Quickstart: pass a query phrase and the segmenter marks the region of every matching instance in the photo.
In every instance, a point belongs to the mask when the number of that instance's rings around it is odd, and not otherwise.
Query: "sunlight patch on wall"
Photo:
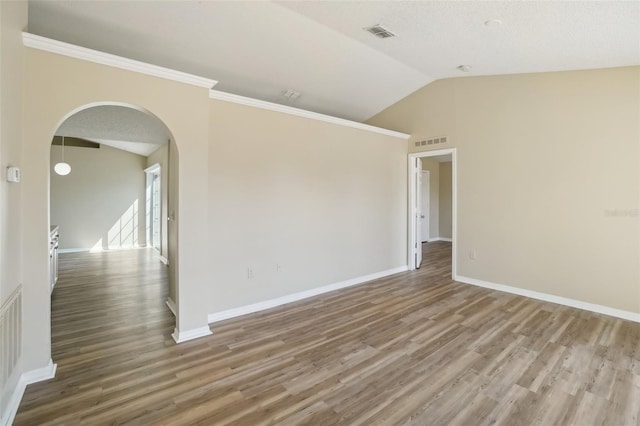
[[[138,246],[138,201],[137,198],[134,202],[115,223],[108,232],[107,236],[108,245],[108,249],[113,249],[132,248]]]
[[[115,250],[136,248],[140,247],[139,240],[139,222],[138,217],[139,211],[137,198],[126,210],[120,217],[111,227],[107,233],[94,244],[90,251],[94,253],[106,250]]]

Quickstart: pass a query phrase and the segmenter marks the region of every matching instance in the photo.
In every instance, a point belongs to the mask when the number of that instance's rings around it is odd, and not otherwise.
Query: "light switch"
[[[20,175],[21,177],[20,168],[11,166],[7,168],[7,181],[16,183],[20,182]]]

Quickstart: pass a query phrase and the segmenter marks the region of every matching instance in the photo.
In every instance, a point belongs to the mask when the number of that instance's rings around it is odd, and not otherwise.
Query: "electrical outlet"
[[[276,270],[279,274],[280,273],[285,271],[284,267],[280,264],[277,264],[276,266]]]
[[[248,279],[252,279],[254,276],[252,268],[248,268],[247,271],[247,277]]]
[[[471,250],[469,253],[469,258],[472,260],[476,260],[477,258],[477,254],[475,250]]]

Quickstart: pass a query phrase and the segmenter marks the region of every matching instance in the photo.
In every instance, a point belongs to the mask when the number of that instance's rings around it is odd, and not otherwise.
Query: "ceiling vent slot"
[[[379,38],[383,39],[393,37],[397,36],[396,35],[396,34],[383,27],[380,25],[377,25],[363,29]]]
[[[447,136],[440,136],[442,137],[437,137],[416,141],[414,144],[416,147],[433,145],[438,144],[442,144],[447,143],[448,139]]]

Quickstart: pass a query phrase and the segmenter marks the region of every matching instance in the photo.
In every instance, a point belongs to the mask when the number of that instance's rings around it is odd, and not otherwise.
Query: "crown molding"
[[[25,32],[22,32],[23,44],[28,47],[62,55],[78,59],[157,77],[210,89],[215,86],[218,82],[214,80],[154,65],[94,50],[48,38]]]
[[[25,32],[23,32],[23,44],[28,47],[87,61],[166,79],[210,89],[209,94],[210,98],[269,110],[326,122],[408,140],[410,135],[361,123],[287,106],[251,98],[218,91],[212,89],[218,82],[214,80],[170,69],[75,45]]]
[[[209,95],[210,98],[254,107],[283,113],[326,122],[376,133],[394,137],[406,140],[410,139],[410,135],[349,120],[344,119],[297,108],[251,98],[215,90],[210,90]]]

